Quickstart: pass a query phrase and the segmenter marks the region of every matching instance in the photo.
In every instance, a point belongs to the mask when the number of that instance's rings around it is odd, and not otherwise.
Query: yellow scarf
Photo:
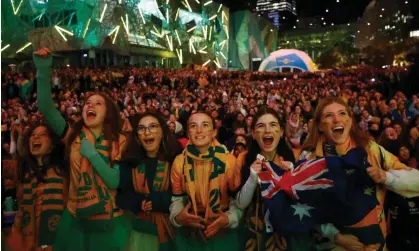
[[[211,222],[218,218],[220,211],[221,213],[220,200],[220,191],[221,181],[218,176],[226,172],[226,161],[227,149],[217,141],[215,139],[206,153],[201,154],[192,144],[188,144],[184,151],[185,157],[183,172],[185,176],[185,182],[186,190],[190,197],[195,214],[204,213],[206,221]]]

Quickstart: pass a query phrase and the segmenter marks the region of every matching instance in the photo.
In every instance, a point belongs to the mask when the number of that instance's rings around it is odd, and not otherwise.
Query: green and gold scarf
[[[114,208],[111,191],[102,180],[100,176],[95,172],[87,158],[82,157],[81,162],[81,175],[79,181],[77,196],[76,218],[83,219],[96,219],[100,220],[113,218],[113,210]],[[109,166],[111,168],[110,164],[109,141],[105,140],[103,135],[96,139],[93,133],[87,128],[83,127],[79,140],[87,139],[93,146],[94,144],[96,150],[103,159]],[[113,142],[112,149],[113,157],[118,150],[118,144]]]
[[[219,175],[226,173],[226,156],[227,152],[226,148],[217,141],[215,139],[206,153],[200,153],[192,144],[188,144],[184,152],[186,159],[184,165],[183,171],[185,178],[185,185],[193,207],[195,214],[203,213],[207,224],[218,218],[221,209],[220,202],[220,189],[221,183]]]
[[[159,212],[153,212],[149,214],[141,212],[137,215],[137,219],[143,221],[150,221],[155,224],[160,243],[165,243],[173,239],[174,235],[173,229],[170,223],[168,214],[166,214]],[[153,186],[152,190],[156,192],[165,192],[169,191],[170,185],[170,170],[169,163],[162,161],[158,161],[155,176],[153,180]],[[146,165],[143,163],[136,168],[132,170],[133,179],[133,183],[134,189],[136,193],[140,193],[148,195],[151,191],[149,189],[146,178]]]
[[[15,232],[13,233],[12,242],[23,242],[15,244],[20,247],[22,244],[28,247],[33,245],[38,246],[49,246],[55,243],[55,232],[59,221],[60,221],[66,200],[64,195],[66,192],[64,178],[56,174],[55,170],[53,168],[49,168],[44,180],[41,184],[33,172],[26,175],[23,181],[23,192],[19,212],[20,216],[15,224],[20,231]],[[40,201],[41,205],[36,205]],[[36,210],[37,207],[39,211]]]

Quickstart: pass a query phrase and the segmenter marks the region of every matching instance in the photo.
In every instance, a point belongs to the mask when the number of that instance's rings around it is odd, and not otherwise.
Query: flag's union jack
[[[326,163],[326,159],[323,158],[318,160],[306,161],[301,164],[292,171],[286,172],[282,174],[277,172],[283,172],[278,167],[272,168],[273,163],[269,162],[263,162],[263,166],[266,170],[259,173],[258,175],[260,184],[267,184],[264,186],[262,185],[262,196],[266,199],[272,198],[276,193],[282,190],[284,192],[295,200],[299,200],[298,191],[325,189],[332,187],[334,185],[333,181],[325,178],[318,178],[328,171]]]

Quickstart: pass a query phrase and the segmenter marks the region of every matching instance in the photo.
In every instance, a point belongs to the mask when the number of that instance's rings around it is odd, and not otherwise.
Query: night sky
[[[370,2],[370,0],[340,0],[337,2],[339,0],[320,0],[316,1],[310,0],[297,0],[297,10],[300,15],[307,16],[321,16],[325,18],[326,22],[333,22],[337,24],[350,22],[351,21],[356,21],[360,17],[361,17],[366,7]],[[328,9],[328,12],[325,10]]]
[[[336,24],[345,23],[352,21],[356,21],[360,17],[364,11],[366,6],[370,3],[370,0],[297,0],[297,8],[298,14],[309,17],[320,16],[324,17],[326,22],[332,22]],[[232,11],[249,8],[251,6],[255,6],[256,0],[217,0],[222,2],[229,7]],[[328,12],[325,10],[328,9]]]

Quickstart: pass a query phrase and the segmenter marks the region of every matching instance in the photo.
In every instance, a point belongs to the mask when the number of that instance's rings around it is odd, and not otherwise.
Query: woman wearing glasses
[[[255,116],[251,125],[252,141],[248,152],[245,152],[239,155],[237,161],[237,166],[241,168],[241,188],[237,195],[236,200],[237,204],[240,209],[245,210],[245,226],[242,245],[240,250],[253,251],[278,250],[311,250],[311,243],[309,234],[302,236],[293,236],[290,238],[286,238],[275,233],[269,223],[267,211],[258,183],[258,174],[262,169],[262,160],[256,157],[259,154],[263,156],[265,161],[272,162],[283,169],[288,170],[290,166],[286,161],[294,162],[294,156],[292,151],[288,146],[285,141],[281,139],[283,132],[279,122],[280,120],[277,113],[273,109],[265,107],[259,110]]]
[[[171,203],[170,168],[173,160],[180,151],[180,147],[176,140],[170,132],[168,127],[161,116],[155,113],[144,113],[134,123],[138,125],[134,138],[130,147],[127,148],[123,161],[119,163],[120,169],[119,193],[116,198],[117,203],[120,208],[133,212],[135,214],[135,218],[131,220],[133,230],[129,242],[129,250],[157,251],[168,250],[174,250],[172,239],[174,235],[172,227],[169,220],[169,208]]]
[[[48,49],[42,49],[34,52],[34,61],[37,68],[37,98],[39,109],[56,134],[60,136],[66,147],[70,170],[70,180],[68,201],[57,229],[56,241],[54,245],[54,250],[63,250],[94,251],[98,250],[107,251],[123,250],[128,242],[130,223],[122,216],[123,212],[115,204],[116,189],[118,185],[119,169],[115,161],[120,159],[127,139],[121,133],[119,109],[107,95],[96,93],[87,98],[83,108],[81,120],[69,126],[56,108],[52,98],[50,80],[52,57]]]
[[[238,225],[241,215],[241,211],[235,207],[235,203],[232,199],[240,181],[235,168],[235,157],[228,153],[225,147],[216,140],[217,131],[215,128],[215,124],[210,116],[202,112],[197,112],[190,117],[187,123],[187,130],[190,141],[183,153],[177,156],[173,163],[171,180],[173,196],[173,202],[170,208],[170,219],[177,231],[175,242],[177,250],[188,251],[200,250],[207,251],[231,251],[240,250],[237,233],[235,229]]]

